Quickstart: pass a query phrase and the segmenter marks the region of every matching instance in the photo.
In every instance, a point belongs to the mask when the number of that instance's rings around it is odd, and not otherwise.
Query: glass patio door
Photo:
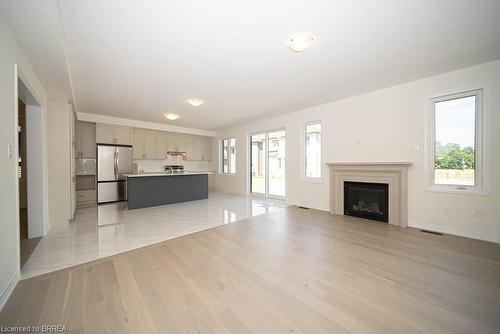
[[[250,136],[250,192],[264,195],[270,197],[285,198],[285,172],[286,150],[286,132],[282,129],[263,133],[258,133]]]

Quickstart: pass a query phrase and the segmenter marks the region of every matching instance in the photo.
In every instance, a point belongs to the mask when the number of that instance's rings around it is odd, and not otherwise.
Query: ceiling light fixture
[[[288,41],[288,46],[292,51],[297,52],[302,52],[306,50],[311,47],[315,40],[313,36],[307,33],[295,33]]]
[[[205,102],[199,99],[194,98],[190,98],[186,100],[188,101],[187,102],[192,105],[192,106],[197,107],[204,103]]]
[[[177,120],[180,116],[179,114],[173,113],[166,113],[164,114],[163,114],[166,118],[173,121],[173,120]]]

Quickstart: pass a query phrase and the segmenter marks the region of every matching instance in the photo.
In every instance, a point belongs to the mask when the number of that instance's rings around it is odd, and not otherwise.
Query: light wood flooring
[[[168,241],[162,243],[26,280],[20,282],[0,315],[0,325],[64,324],[69,332],[102,333],[397,333],[500,333],[500,245],[456,237],[427,234],[414,229],[405,229],[348,217],[333,216],[322,212],[292,207]]]

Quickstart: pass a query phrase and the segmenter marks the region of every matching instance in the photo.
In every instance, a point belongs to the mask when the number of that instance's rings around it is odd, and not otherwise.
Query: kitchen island
[[[183,172],[181,173],[150,173],[128,174],[123,175],[127,180],[127,205],[129,210],[183,202],[204,199],[208,199],[208,176],[214,172]]]

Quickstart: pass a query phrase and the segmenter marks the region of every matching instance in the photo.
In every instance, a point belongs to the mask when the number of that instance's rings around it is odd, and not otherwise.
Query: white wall
[[[1,308],[17,281],[19,273],[19,240],[17,180],[16,151],[10,159],[7,155],[7,148],[9,144],[17,150],[17,102],[15,94],[17,85],[17,80],[15,69],[17,64],[19,74],[30,90],[40,103],[44,112],[46,104],[46,93],[32,67],[12,34],[5,21],[0,16],[0,149],[0,187],[1,191],[0,206],[0,305]]]
[[[49,221],[51,226],[66,224],[71,217],[71,158],[70,146],[71,140],[70,135],[70,121],[71,106],[67,102],[57,101],[48,101],[47,125],[48,157],[49,205]]]
[[[217,133],[217,137],[237,136],[237,174],[233,176],[217,175],[215,182],[216,188],[223,191],[241,194],[247,193],[247,175],[248,155],[247,151],[248,133],[285,126],[287,130],[287,203],[329,211],[329,169],[324,166],[322,182],[314,183],[302,181],[300,175],[300,165],[301,129],[304,122],[321,119],[323,124],[323,149],[324,163],[338,161],[412,161],[413,165],[409,171],[409,224],[444,232],[463,235],[497,242],[500,234],[500,198],[499,194],[500,146],[500,60],[356,96],[238,127],[225,129]],[[487,196],[441,193],[426,191],[425,176],[425,119],[430,97],[481,87],[485,89],[484,103],[491,116],[491,143],[497,143],[491,149],[491,195]],[[475,217],[476,208],[482,210],[483,217]],[[419,145],[420,151],[412,151],[413,144]]]

